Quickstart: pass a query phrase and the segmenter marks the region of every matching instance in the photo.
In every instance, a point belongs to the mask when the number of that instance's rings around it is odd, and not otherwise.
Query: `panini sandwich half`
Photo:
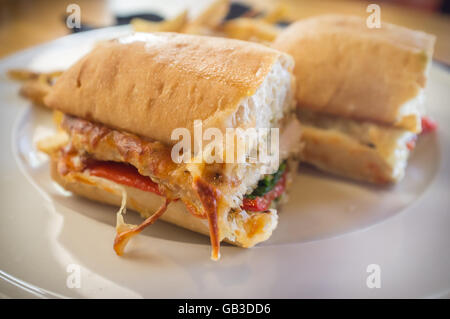
[[[292,58],[288,55],[261,45],[235,40],[169,33],[137,34],[102,43],[60,76],[45,99],[45,104],[56,111],[55,116],[60,132],[42,148],[51,155],[51,170],[53,179],[69,191],[93,200],[121,206],[117,219],[117,234],[114,247],[118,255],[122,254],[127,241],[159,218],[182,227],[210,236],[213,259],[219,259],[219,244],[223,240],[242,247],[250,247],[269,238],[277,225],[276,203],[280,201],[289,179],[289,171],[296,168],[289,163],[299,149],[300,127],[295,115],[293,98],[295,87]],[[279,128],[279,165],[273,170],[273,162],[178,162],[173,160],[172,149],[176,142],[171,135],[176,128],[186,128],[194,137],[196,120],[202,121],[203,129],[215,128],[224,133],[229,128]],[[141,213],[145,221],[137,226],[124,223],[121,213],[125,206]],[[246,157],[260,145],[254,142],[253,149],[244,150]]]
[[[299,118],[304,125],[303,136],[304,148],[301,156],[302,160],[326,171],[350,178],[381,184],[396,182],[403,178],[410,152],[414,147],[417,136],[424,130],[430,130],[435,126],[425,115],[425,90],[427,75],[431,62],[435,39],[432,35],[382,22],[380,28],[369,28],[363,18],[341,15],[324,15],[296,22],[284,30],[273,43],[273,47],[292,55],[295,61],[295,73],[297,80],[296,98]]]

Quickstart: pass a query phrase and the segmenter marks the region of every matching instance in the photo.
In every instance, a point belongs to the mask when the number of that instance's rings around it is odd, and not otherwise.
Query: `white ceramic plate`
[[[367,297],[433,297],[448,296],[450,285],[450,202],[449,198],[450,168],[450,114],[449,103],[450,74],[436,64],[432,67],[428,88],[429,113],[441,123],[438,132],[421,137],[411,159],[405,179],[397,186],[381,188],[337,178],[308,169],[301,169],[291,190],[290,201],[281,211],[279,225],[270,240],[255,248],[246,250],[226,245],[222,245],[222,259],[218,262],[211,262],[208,238],[159,221],[131,242],[125,257],[117,257],[112,248],[116,209],[70,195],[50,181],[47,157],[35,149],[35,141],[52,132],[51,113],[46,109],[34,107],[17,95],[19,85],[8,80],[4,72],[11,68],[31,68],[44,71],[65,68],[88,49],[95,41],[130,32],[128,27],[115,27],[65,37],[3,59],[0,63],[0,142],[2,146],[0,172],[0,290],[3,297],[124,297],[191,298]],[[369,264],[378,264],[381,271],[381,288],[368,288],[366,282]],[[80,270],[80,288],[70,288],[67,284],[73,277],[73,264]],[[126,217],[132,222],[138,222],[137,214],[131,212]]]

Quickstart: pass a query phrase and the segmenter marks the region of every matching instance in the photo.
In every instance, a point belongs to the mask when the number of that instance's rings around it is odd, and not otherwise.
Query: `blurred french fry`
[[[215,0],[211,5],[204,10],[201,14],[191,21],[187,20],[187,12],[185,11],[174,19],[162,22],[152,22],[140,19],[133,19],[131,22],[135,31],[142,32],[170,31],[190,34],[220,36],[256,42],[265,43],[273,41],[278,34],[280,29],[274,23],[284,19],[288,11],[288,7],[283,4],[279,4],[260,18],[242,17],[224,22],[226,16],[230,9],[230,0]]]
[[[265,22],[273,24],[277,23],[279,21],[286,19],[289,8],[286,4],[280,3],[274,8],[266,13],[262,18]]]
[[[221,25],[229,10],[230,4],[230,0],[216,0],[204,11],[197,17],[194,20],[190,21],[182,31],[183,33],[198,34],[214,34],[217,28]]]
[[[188,14],[187,9],[173,19],[160,22],[149,21],[142,19],[138,18],[132,19],[131,23],[134,31],[139,32],[180,32],[187,22]]]
[[[56,71],[48,73],[42,73],[21,69],[13,69],[8,71],[8,76],[14,80],[23,82],[19,92],[22,96],[30,100],[35,104],[40,105],[44,105],[44,98],[49,92],[53,84],[57,77],[61,75],[62,71]]]
[[[62,71],[56,71],[48,73],[41,73],[28,70],[24,69],[12,69],[8,71],[8,77],[14,80],[19,81],[36,80],[40,79],[41,81],[43,80],[50,81],[61,75]]]
[[[270,42],[274,40],[279,33],[280,29],[276,26],[263,20],[250,18],[239,18],[228,21],[224,25],[223,30],[226,37],[243,40],[249,41],[260,42]]]
[[[44,99],[46,95],[50,92],[51,88],[49,84],[34,80],[30,80],[23,83],[23,84],[19,91],[20,95],[30,100],[35,104],[40,105],[45,105],[44,103]]]
[[[68,134],[64,131],[58,131],[57,133],[50,136],[37,141],[36,146],[38,150],[47,154],[50,155],[59,150],[65,145],[69,142],[69,138]]]
[[[8,71],[8,77],[13,80],[20,81],[24,81],[28,80],[37,79],[39,75],[38,73],[27,70],[21,69],[13,69]]]

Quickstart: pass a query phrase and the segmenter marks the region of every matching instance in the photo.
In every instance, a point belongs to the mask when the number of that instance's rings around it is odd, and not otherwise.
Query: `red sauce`
[[[157,184],[151,180],[148,176],[141,175],[135,167],[129,164],[106,161],[93,161],[88,164],[89,174],[95,176],[105,178],[115,182],[121,184],[157,194],[163,196]]]
[[[262,197],[257,197],[253,199],[248,198],[244,198],[242,208],[247,211],[259,212],[268,210],[273,200],[277,198],[285,191],[286,185],[286,172],[285,172],[273,189],[267,193]]]
[[[432,132],[436,130],[438,125],[437,126],[437,122],[426,116],[423,116],[421,119],[422,130],[421,134],[424,134]],[[414,136],[413,138],[406,143],[407,148],[411,151],[415,148],[417,140],[417,136]]]
[[[421,117],[422,133],[426,133],[434,131],[437,129],[437,122],[426,116]]]

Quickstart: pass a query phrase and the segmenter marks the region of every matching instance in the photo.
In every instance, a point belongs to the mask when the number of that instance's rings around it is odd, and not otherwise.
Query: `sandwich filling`
[[[69,140],[54,153],[52,157],[56,160],[58,173],[62,176],[75,177],[78,182],[91,183],[99,178],[154,194],[166,199],[160,209],[137,227],[122,227],[116,238],[115,247],[117,253],[121,255],[128,239],[138,233],[146,226],[151,224],[163,214],[169,203],[181,200],[191,215],[201,219],[206,219],[209,224],[213,255],[219,256],[219,244],[221,240],[239,240],[244,247],[250,247],[259,241],[267,239],[277,224],[277,213],[275,207],[284,193],[289,179],[289,164],[286,160],[291,154],[285,151],[278,169],[274,174],[259,174],[260,178],[252,185],[246,184],[243,177],[252,172],[255,176],[261,167],[256,164],[197,164],[200,174],[192,175],[192,164],[176,164],[171,160],[169,147],[164,144],[64,114],[58,125],[67,135]],[[283,128],[280,139],[281,144],[292,143],[292,131],[297,132],[297,144],[299,139],[298,122],[293,118]],[[228,207],[228,212],[220,213],[223,206]]]
[[[250,247],[270,237],[277,220],[273,205],[284,191],[288,180],[289,163],[278,166],[297,152],[300,139],[300,126],[293,113],[295,82],[292,72],[294,64],[290,56],[267,47],[242,41],[167,33],[142,33],[102,43],[60,76],[44,100],[46,105],[65,114],[58,125],[68,135],[68,144],[57,151],[52,159],[55,179],[63,185],[67,184],[61,177],[97,184],[105,181],[167,200],[157,210],[148,201],[143,205],[157,212],[151,217],[146,211],[144,225],[152,224],[158,216],[171,218],[163,212],[182,202],[187,216],[178,216],[179,224],[193,230],[200,220],[206,219],[212,246],[212,259],[218,259],[220,240],[228,240],[244,247]],[[237,131],[258,130],[256,135],[251,133],[250,142],[230,147],[227,140],[220,151],[209,143],[201,147],[208,129],[226,136],[229,128],[236,133],[231,141],[248,140]],[[175,159],[179,144],[173,136],[182,130],[193,148],[183,147],[183,155],[190,155],[180,161]],[[128,239],[143,228],[125,226],[117,246],[120,251]],[[91,193],[75,182],[67,186],[83,196],[95,199]],[[205,134],[197,132],[199,121]],[[216,160],[217,151],[222,153],[221,160]],[[116,198],[107,202],[117,204]],[[259,196],[252,193],[259,188]],[[279,146],[279,154],[273,147]]]

